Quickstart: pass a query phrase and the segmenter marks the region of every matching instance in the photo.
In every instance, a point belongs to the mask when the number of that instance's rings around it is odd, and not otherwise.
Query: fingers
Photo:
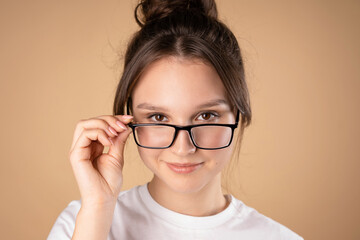
[[[101,129],[107,133],[109,137],[114,138],[112,137],[117,137],[119,134],[127,129],[126,124],[127,124],[131,121],[133,117],[128,115],[117,115],[113,116],[109,115],[104,115],[94,118],[93,118],[86,120],[80,120],[76,126],[74,133],[73,140],[70,152],[74,149],[75,144],[79,138],[82,132],[86,129]]]
[[[128,137],[131,132],[131,128],[129,128],[123,132],[117,137],[114,140],[114,144],[109,147],[109,150],[107,154],[111,155],[114,158],[119,162],[122,167],[124,164],[123,156],[124,152],[125,145],[127,137]]]
[[[82,120],[77,124],[76,129],[74,135],[73,145],[70,151],[70,160],[73,164],[73,161],[82,161],[91,160],[91,155],[93,151],[89,148],[92,142],[96,141],[100,142],[103,146],[109,146],[108,154],[114,158],[123,166],[123,154],[125,142],[131,131],[131,128],[125,126],[132,120],[132,116],[126,116],[120,115],[114,116],[106,115],[86,120]]]
[[[107,134],[104,130],[98,129],[86,129],[81,132],[81,133],[75,144],[74,148],[70,151],[70,161],[72,162],[75,160],[79,161],[83,161],[90,160],[91,155],[91,151],[86,150],[87,146],[88,148],[92,142],[92,141],[96,141],[100,142],[103,146],[108,146],[112,145],[112,144]]]
[[[126,126],[132,119],[132,117],[106,115],[79,121],[76,126],[72,145],[69,158],[83,199],[89,200],[94,199],[96,200],[105,198],[110,199],[118,195],[122,185],[122,170],[124,163],[123,151],[126,140],[132,129]],[[105,146],[109,147],[108,153],[103,152]]]

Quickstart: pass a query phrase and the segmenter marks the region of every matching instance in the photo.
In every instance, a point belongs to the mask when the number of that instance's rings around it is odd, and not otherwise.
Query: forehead
[[[144,70],[134,88],[132,95],[133,106],[145,102],[157,105],[166,106],[170,108],[182,109],[197,105],[199,103],[206,102],[215,99],[224,99],[228,102],[226,91],[220,78],[216,71],[211,65],[196,59],[186,59],[174,57],[165,57],[151,64]]]

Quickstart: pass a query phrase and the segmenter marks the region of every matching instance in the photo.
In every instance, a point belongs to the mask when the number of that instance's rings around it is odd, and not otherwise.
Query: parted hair
[[[250,124],[252,116],[248,89],[245,76],[243,60],[238,42],[231,30],[223,23],[218,18],[218,11],[214,0],[141,0],[137,5],[134,12],[135,19],[140,28],[132,37],[127,47],[124,62],[124,68],[118,85],[116,90],[113,108],[113,114],[118,115],[125,114],[126,104],[128,103],[131,111],[132,107],[131,96],[134,87],[145,68],[153,62],[162,58],[170,56],[184,58],[201,60],[213,66],[222,81],[232,105],[236,109],[240,110],[240,132],[238,138],[238,142],[240,145],[244,128]]]

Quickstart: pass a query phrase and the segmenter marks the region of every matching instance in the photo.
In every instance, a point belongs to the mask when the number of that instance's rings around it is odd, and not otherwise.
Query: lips
[[[202,163],[170,163],[168,164],[174,165],[180,167],[187,167],[197,165]]]
[[[200,168],[203,164],[203,162],[201,163],[166,163],[169,168],[176,173],[185,174],[190,173]]]

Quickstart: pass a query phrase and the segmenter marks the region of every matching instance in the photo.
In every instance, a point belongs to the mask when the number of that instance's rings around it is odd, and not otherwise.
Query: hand
[[[112,204],[116,202],[117,197],[122,187],[123,181],[122,171],[124,163],[123,151],[126,140],[132,130],[126,126],[132,119],[132,116],[124,115],[105,115],[97,117],[79,121],[76,126],[69,155],[70,160],[75,177],[78,184],[82,200],[82,205]],[[104,146],[109,146],[109,152],[103,154]],[[120,122],[121,127],[116,122]],[[121,128],[122,125],[125,129]]]

